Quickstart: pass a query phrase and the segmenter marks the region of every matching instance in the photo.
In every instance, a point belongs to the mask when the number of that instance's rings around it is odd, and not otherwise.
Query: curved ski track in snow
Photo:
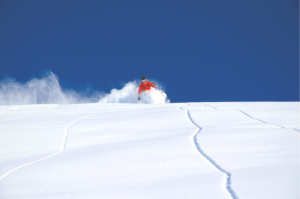
[[[60,151],[57,152],[53,154],[43,158],[27,163],[20,166],[10,171],[4,175],[0,177],[0,181],[1,180],[9,175],[14,172],[22,168],[35,163],[48,159],[61,153],[65,150],[66,140],[67,142],[68,131],[71,126],[78,121],[79,121],[91,115],[90,113],[89,115],[87,115],[75,120],[68,125],[65,130],[65,133],[62,146]]]
[[[219,165],[210,157],[203,151],[197,141],[197,136],[200,132],[202,129],[192,118],[189,110],[183,109],[182,107],[178,107],[182,110],[187,112],[187,115],[192,124],[198,128],[198,130],[194,136],[193,138],[195,146],[202,156],[206,158],[216,169],[225,174],[226,174],[227,178],[226,183],[226,188],[232,198],[233,199],[238,199],[238,198],[231,186],[231,173],[227,171],[224,169]]]
[[[0,181],[1,180],[9,175],[14,172],[22,168],[35,163],[48,159],[61,153],[65,150],[68,134],[69,128],[75,123],[93,114],[88,114],[90,115],[87,115],[75,120],[68,125],[65,130],[65,134],[63,139],[63,143],[60,151],[57,152],[53,154],[43,158],[27,163],[20,166],[10,171],[4,175],[0,177]],[[113,112],[119,108],[119,106],[114,109],[109,112]],[[56,112],[55,110],[54,112]]]
[[[298,132],[300,132],[300,130],[297,129],[287,128],[283,126],[277,124],[265,122],[265,121],[255,118],[248,114],[243,111],[242,111],[238,109],[235,110],[238,111],[252,119],[256,120],[265,124],[268,124],[277,126],[284,129],[289,129],[294,130]]]

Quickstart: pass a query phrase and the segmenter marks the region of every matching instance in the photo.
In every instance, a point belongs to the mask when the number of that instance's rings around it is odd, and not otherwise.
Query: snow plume
[[[82,103],[97,102],[100,98],[100,92],[93,92],[92,94],[84,93],[78,93],[72,90],[63,90],[60,86],[57,76],[51,72],[48,72],[44,77],[40,79],[34,78],[29,81],[25,83],[20,83],[13,79],[6,79],[0,82],[0,105],[11,105],[34,104],[67,104]]]
[[[99,100],[99,103],[144,103],[148,104],[153,103],[166,103],[167,97],[167,96],[162,90],[162,86],[161,88],[160,84],[156,83],[157,87],[157,89],[150,88],[152,89],[140,95],[141,99],[142,100],[138,100],[138,87],[139,89],[138,81],[128,82],[121,90],[113,89],[112,88],[111,93],[106,95]]]
[[[78,92],[71,90],[62,89],[59,83],[58,77],[51,72],[49,72],[40,79],[34,78],[29,81],[25,83],[20,83],[13,79],[6,79],[0,82],[0,105],[13,105],[36,104],[64,104],[87,103],[97,103],[95,102],[104,103],[165,103],[166,94],[162,90],[160,85],[158,84],[158,89],[152,89],[151,92],[147,92],[142,95],[140,102],[138,99],[138,81],[128,82],[123,88],[119,90],[115,89],[111,90],[111,94],[103,94],[98,91],[88,92],[89,91],[82,92]]]

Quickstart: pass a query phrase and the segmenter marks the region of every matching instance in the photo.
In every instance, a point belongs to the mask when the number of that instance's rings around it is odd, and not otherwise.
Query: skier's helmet
[[[144,83],[146,82],[146,78],[142,75],[141,82]]]

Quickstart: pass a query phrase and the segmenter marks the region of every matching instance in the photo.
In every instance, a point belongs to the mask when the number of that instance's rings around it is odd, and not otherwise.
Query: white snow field
[[[300,174],[299,170],[300,122],[300,102],[249,102],[209,103],[135,104],[103,104],[99,103],[64,105],[38,105],[0,106],[0,199],[23,199],[27,198],[56,199],[101,199],[121,198],[126,199],[176,199],[199,199],[300,199]]]

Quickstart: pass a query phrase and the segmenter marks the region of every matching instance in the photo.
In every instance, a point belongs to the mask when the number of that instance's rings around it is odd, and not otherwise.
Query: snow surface
[[[300,185],[299,158],[300,102],[233,102],[231,103],[182,103],[160,104],[107,104],[39,105],[0,106],[0,198],[44,198],[61,198],[65,199],[88,198],[131,198],[185,198],[224,199],[228,198],[253,199],[300,199],[299,189]]]

